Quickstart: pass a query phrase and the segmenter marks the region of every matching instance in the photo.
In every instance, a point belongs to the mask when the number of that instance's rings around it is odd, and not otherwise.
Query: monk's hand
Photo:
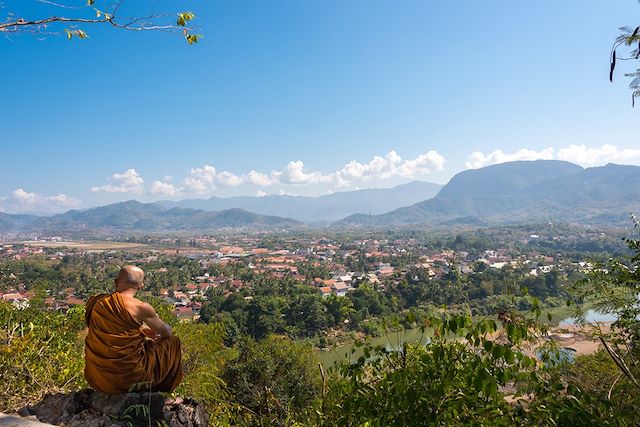
[[[161,337],[158,333],[146,325],[142,325],[139,330],[147,337],[153,340],[157,340]]]

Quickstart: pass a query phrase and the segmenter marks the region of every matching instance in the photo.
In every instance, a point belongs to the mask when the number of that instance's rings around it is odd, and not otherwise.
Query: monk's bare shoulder
[[[139,300],[133,297],[123,297],[123,301],[127,310],[136,321],[142,322],[146,319],[157,316],[154,308],[149,304],[145,302]]]
[[[136,300],[138,304],[138,306],[139,320],[143,321],[149,318],[156,317],[157,317],[157,314],[155,310],[151,305],[147,303],[142,301]]]

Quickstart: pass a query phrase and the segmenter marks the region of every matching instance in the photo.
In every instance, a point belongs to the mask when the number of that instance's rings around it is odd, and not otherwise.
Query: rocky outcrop
[[[174,427],[206,427],[208,423],[208,417],[200,404],[190,399],[181,399],[171,404],[166,404],[164,396],[160,393],[129,393],[117,395],[109,395],[88,389],[71,393],[46,395],[41,402],[24,408],[19,412],[21,416],[34,416],[40,421],[60,426],[77,427],[165,426]]]

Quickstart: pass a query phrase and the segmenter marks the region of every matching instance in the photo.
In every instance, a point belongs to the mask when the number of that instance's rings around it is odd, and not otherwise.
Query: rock
[[[165,406],[163,409],[164,417],[165,421],[170,425],[194,427],[203,426],[208,426],[208,417],[204,410],[204,408],[191,399],[186,399],[182,404],[178,405]]]
[[[35,415],[39,421],[57,425],[63,425],[69,427],[110,427],[167,425],[171,427],[206,427],[208,423],[208,418],[202,406],[192,399],[185,399],[180,404],[165,405],[165,398],[163,394],[146,392],[115,395],[105,394],[89,389],[63,394],[56,394],[46,395],[38,404],[23,408],[19,411],[20,415],[25,416]]]
[[[0,426],[5,427],[50,427],[53,425],[39,422],[39,421],[14,415],[0,413]]]

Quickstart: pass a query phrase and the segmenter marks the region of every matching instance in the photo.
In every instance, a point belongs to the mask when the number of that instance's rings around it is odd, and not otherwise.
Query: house
[[[388,266],[380,267],[379,267],[377,271],[377,275],[380,276],[384,277],[389,276],[393,274],[395,269],[393,267],[386,265]]]
[[[332,288],[328,286],[324,286],[319,288],[320,293],[324,299],[325,298],[332,294]]]
[[[348,285],[342,282],[337,282],[330,287],[335,295],[338,296],[345,296],[349,289],[350,289]]]
[[[372,284],[377,284],[381,282],[379,280],[375,273],[369,273],[365,276],[367,280],[367,281]]]
[[[196,320],[196,312],[195,314],[191,307],[184,306],[180,306],[175,308],[174,313],[176,316],[181,321],[191,321]]]
[[[66,297],[65,302],[70,306],[80,305],[84,305],[85,303],[85,301],[76,297],[72,295],[70,295]]]
[[[349,284],[351,284],[352,280],[352,276],[348,274],[344,274],[340,275],[335,275],[331,278],[337,282],[343,282]]]
[[[189,300],[186,294],[180,291],[173,291],[174,297],[177,301],[186,302]]]
[[[14,301],[19,301],[23,299],[24,299],[22,295],[16,292],[14,293],[9,293],[2,295],[2,299],[5,301],[13,302]]]

